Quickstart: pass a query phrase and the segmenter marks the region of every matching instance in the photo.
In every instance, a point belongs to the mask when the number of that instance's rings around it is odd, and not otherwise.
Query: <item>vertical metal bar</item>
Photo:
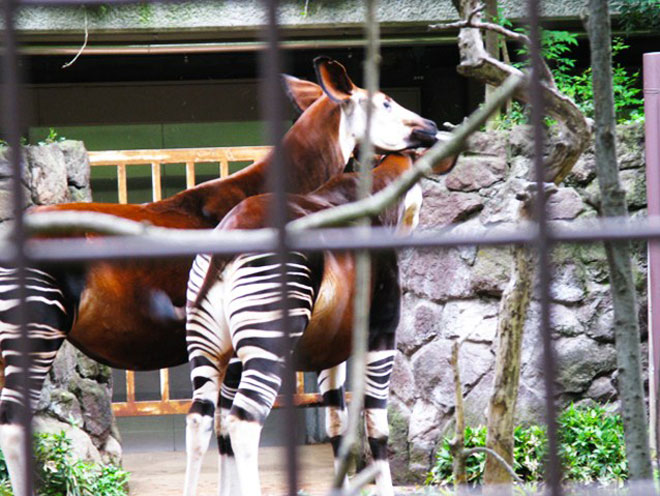
[[[540,35],[539,0],[528,0],[528,9],[531,45],[530,50],[532,73],[530,92],[532,104],[531,121],[534,128],[534,158],[535,178],[537,187],[536,206],[537,235],[536,244],[539,265],[540,323],[540,330],[544,347],[543,353],[546,414],[549,453],[546,473],[551,495],[556,496],[561,494],[561,476],[558,452],[557,419],[555,400],[555,388],[556,366],[549,322],[549,287],[551,279],[550,261],[549,230],[546,211],[545,174],[543,159],[543,122],[544,114],[543,97],[540,77],[542,64],[540,45]]]
[[[286,159],[282,146],[282,138],[284,134],[283,121],[284,111],[280,86],[281,54],[279,47],[279,31],[277,19],[278,0],[265,0],[268,22],[265,35],[267,46],[265,50],[261,52],[260,67],[263,82],[261,86],[261,100],[264,106],[263,111],[266,118],[269,140],[274,147],[271,173],[269,179],[272,190],[275,194],[271,220],[277,231],[277,258],[281,268],[282,323],[284,339],[290,342],[290,328],[289,307],[287,295],[286,266],[289,251],[285,228],[288,218],[286,193],[288,185]],[[297,481],[296,416],[293,398],[295,391],[295,376],[290,353],[286,353],[282,389],[284,401],[285,423],[284,433],[286,441],[288,496],[297,496]]]
[[[644,54],[643,59],[645,122],[645,141],[647,192],[648,213],[649,217],[660,216],[660,52]],[[660,428],[658,421],[658,393],[660,365],[660,243],[651,240],[648,245],[648,291],[649,354],[650,369],[649,374],[649,393],[651,445],[657,451],[658,442],[657,438]]]
[[[368,250],[356,251],[356,271],[354,296],[351,378],[352,399],[349,406],[348,425],[338,453],[340,465],[336,471],[333,483],[333,493],[340,491],[347,471],[350,452],[357,439],[361,411],[364,403],[367,344],[369,325],[369,306],[371,282],[371,258]],[[364,66],[364,76],[368,99],[365,135],[360,150],[361,165],[358,198],[364,198],[370,195],[372,190],[372,173],[371,168],[374,149],[371,140],[371,123],[373,110],[372,99],[378,89],[380,56],[379,51],[379,27],[377,19],[377,0],[368,0],[366,3],[364,28],[367,41]],[[362,235],[367,235],[370,227],[370,219],[364,219],[359,222],[363,229]]]
[[[24,435],[22,448],[24,463],[24,481],[19,482],[23,487],[25,496],[33,493],[32,428],[31,424],[32,416],[29,389],[30,345],[27,326],[26,291],[25,287],[27,259],[24,248],[26,234],[22,215],[24,202],[22,182],[22,169],[20,147],[20,133],[19,126],[20,120],[18,59],[14,25],[17,3],[13,0],[4,0],[2,6],[4,27],[3,34],[4,53],[2,58],[3,82],[3,101],[4,113],[2,123],[9,149],[12,174],[12,192],[14,223],[13,233],[14,249],[14,265],[17,271],[19,304],[16,310],[17,323],[21,331],[18,346],[20,358],[19,364],[21,371],[18,387],[23,396],[24,408],[20,408],[20,421]]]
[[[162,199],[162,192],[161,169],[161,162],[152,162],[152,197],[154,202]]]

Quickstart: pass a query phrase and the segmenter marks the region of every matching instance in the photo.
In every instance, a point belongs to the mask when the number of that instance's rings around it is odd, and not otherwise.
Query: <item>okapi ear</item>
[[[347,74],[346,70],[343,65],[336,61],[325,56],[321,56],[314,59],[314,65],[318,80],[323,90],[331,100],[340,103],[349,99],[353,93],[356,87]]]
[[[286,94],[294,105],[300,112],[304,112],[310,106],[323,95],[323,90],[318,84],[300,79],[286,74],[282,74],[282,81]]]

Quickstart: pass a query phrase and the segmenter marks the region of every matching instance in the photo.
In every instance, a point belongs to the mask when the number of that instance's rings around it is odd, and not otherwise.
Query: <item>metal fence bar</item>
[[[550,284],[551,280],[550,257],[550,241],[548,219],[546,209],[545,174],[543,159],[543,134],[544,104],[540,76],[543,62],[541,58],[539,14],[539,0],[528,0],[528,10],[531,44],[530,53],[532,72],[533,76],[530,83],[530,92],[532,104],[531,123],[534,128],[534,169],[537,191],[535,206],[535,215],[538,227],[536,242],[539,269],[540,317],[540,329],[543,345],[543,361],[547,431],[548,435],[548,455],[546,480],[552,496],[558,496],[562,493],[561,484],[561,470],[558,452],[558,430],[557,426],[554,382],[556,378],[553,346],[550,328]]]
[[[264,35],[267,42],[267,48],[260,56],[260,71],[264,80],[260,86],[263,114],[267,121],[269,141],[274,145],[272,167],[269,178],[271,189],[275,194],[272,207],[271,221],[276,230],[276,257],[280,266],[282,326],[283,337],[287,342],[285,349],[291,348],[291,320],[289,316],[289,307],[287,285],[287,265],[290,249],[287,238],[286,227],[288,216],[286,193],[288,189],[287,159],[282,146],[282,138],[284,134],[283,118],[285,114],[279,80],[282,66],[282,57],[279,48],[279,29],[277,20],[278,0],[264,0],[268,22]],[[285,424],[283,431],[286,443],[288,496],[296,496],[298,492],[298,481],[297,476],[298,466],[296,440],[296,416],[293,399],[296,386],[291,354],[286,352],[284,359],[285,368],[282,380],[281,394],[283,399]]]
[[[0,244],[1,248],[10,247],[12,252],[0,256],[0,262],[10,262],[18,269],[22,301],[25,297],[24,287],[25,267],[29,261],[52,261],[112,259],[140,257],[149,258],[206,252],[213,253],[236,253],[267,250],[276,251],[284,269],[288,252],[293,249],[322,250],[333,248],[369,249],[390,248],[525,243],[534,245],[538,248],[541,310],[541,329],[544,345],[544,364],[548,421],[549,449],[548,483],[553,495],[561,494],[560,471],[557,453],[556,411],[554,401],[554,387],[555,369],[549,325],[549,289],[550,277],[549,252],[551,243],[561,241],[579,242],[628,238],[643,239],[660,239],[658,220],[626,225],[624,229],[604,222],[598,227],[581,232],[551,227],[546,215],[543,188],[544,175],[542,159],[542,100],[539,77],[539,0],[528,1],[532,44],[531,52],[534,72],[531,85],[535,142],[535,173],[538,190],[537,227],[516,233],[506,233],[495,235],[446,233],[415,236],[402,240],[375,229],[364,238],[351,237],[350,230],[334,231],[331,237],[320,233],[307,233],[289,238],[285,229],[287,217],[286,207],[285,158],[279,145],[282,134],[282,107],[278,76],[281,65],[281,54],[278,48],[277,0],[265,0],[268,14],[267,38],[269,46],[263,54],[261,67],[264,75],[263,98],[272,143],[276,144],[274,159],[273,190],[275,194],[274,223],[276,231],[260,241],[208,240],[208,234],[201,235],[190,244],[191,237],[185,242],[155,241],[144,238],[114,238],[101,240],[93,247],[77,240],[54,241],[25,244],[25,229],[21,215],[22,207],[21,169],[19,147],[18,68],[14,18],[18,0],[4,0],[2,6],[5,25],[3,63],[4,80],[3,96],[5,112],[3,123],[11,149],[11,159],[14,177],[13,198],[16,217],[12,244]],[[297,465],[295,443],[295,415],[292,397],[295,383],[291,364],[288,360],[284,386],[286,409],[289,496],[297,493]],[[26,494],[32,493],[31,442],[30,412],[27,408],[22,414],[22,422],[27,434],[23,448],[28,462],[26,469]],[[21,0],[21,5],[71,5],[107,3],[109,0]],[[24,370],[29,360],[27,335],[25,331],[25,306],[20,304],[18,319],[24,329],[21,344]],[[286,287],[283,280],[284,328],[288,331]],[[138,3],[142,0],[113,0],[113,4]],[[24,373],[22,386],[27,390],[28,376]],[[119,182],[126,181],[120,165]],[[129,389],[127,396],[134,396]]]
[[[238,254],[248,251],[268,251],[276,249],[272,230],[236,231],[221,234],[206,230],[171,230],[152,228],[154,232],[133,236],[112,236],[92,245],[81,239],[45,239],[28,241],[26,250],[29,260],[35,262],[113,260],[128,258],[159,258],[194,255],[199,252],[226,255]],[[297,233],[289,237],[289,248],[297,251],[350,250],[364,249],[443,248],[478,245],[491,246],[533,244],[537,233],[533,226],[523,224],[505,228],[492,228],[484,232],[466,233],[455,233],[448,229],[416,233],[405,237],[398,236],[383,228],[372,228],[367,236],[362,239],[357,238],[355,228],[325,229]],[[660,239],[660,217],[627,222],[617,219],[601,219],[596,222],[590,220],[554,225],[552,231],[548,232],[548,240],[553,243],[580,243],[604,241]],[[11,263],[11,242],[0,240],[0,263]],[[166,236],[159,234],[169,232]]]
[[[22,162],[20,150],[20,132],[19,127],[21,112],[19,104],[19,84],[17,46],[14,24],[18,3],[14,0],[5,0],[1,3],[4,24],[3,37],[4,52],[2,57],[4,114],[2,123],[10,149],[9,154],[12,176],[12,197],[14,214],[12,264],[17,271],[19,304],[16,310],[17,323],[20,330],[20,337],[17,344],[19,355],[19,366],[23,372],[16,386],[22,395],[25,408],[18,408],[23,434],[21,450],[24,462],[23,480],[18,482],[23,485],[16,493],[32,494],[34,489],[33,477],[32,438],[32,414],[30,406],[31,400],[29,393],[30,342],[28,337],[26,295],[26,275],[27,258],[25,252],[25,230],[22,214],[24,199],[22,180]]]
[[[646,149],[647,208],[649,216],[660,216],[660,52],[645,54],[643,58]],[[649,358],[650,369],[649,374],[650,439],[652,448],[657,452],[658,441],[657,437],[660,430],[658,422],[658,396],[660,380],[660,245],[657,241],[650,241],[648,245],[648,286]]]

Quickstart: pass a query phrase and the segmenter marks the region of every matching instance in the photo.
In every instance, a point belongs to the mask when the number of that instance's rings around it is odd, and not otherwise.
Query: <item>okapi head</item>
[[[343,65],[336,61],[327,57],[321,56],[313,60],[319,85],[289,76],[284,76],[285,88],[290,99],[300,111],[304,111],[325,95],[331,100],[340,106],[342,117],[341,129],[348,142],[359,143],[365,138],[367,106],[368,102],[367,91],[356,86],[349,77]],[[382,92],[377,92],[373,97],[371,129],[371,139],[377,152],[382,153],[420,147],[430,147],[436,142],[437,126],[433,121],[426,119],[403,107]]]
[[[373,95],[372,106],[371,139],[377,151],[381,152],[394,151],[410,148],[431,146],[436,142],[437,126],[433,121],[425,119],[413,112],[404,108],[383,92],[378,92]],[[326,57],[317,57],[314,61],[318,79],[324,92],[334,101],[341,105],[348,129],[359,142],[363,139],[366,127],[368,98],[366,89],[359,88],[350,80],[345,69],[340,63]]]

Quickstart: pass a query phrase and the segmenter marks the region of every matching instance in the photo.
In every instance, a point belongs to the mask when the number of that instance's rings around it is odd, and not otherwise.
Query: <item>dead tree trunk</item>
[[[509,463],[513,461],[513,425],[520,370],[520,352],[523,330],[533,286],[535,263],[533,255],[525,247],[515,247],[514,252],[514,267],[510,283],[501,301],[498,329],[499,333],[493,394],[489,405],[487,446]],[[590,137],[590,126],[582,113],[570,99],[557,91],[550,71],[546,65],[541,72],[545,110],[559,123],[558,139],[554,138],[544,157],[546,181],[558,183],[567,175],[588,144]],[[521,71],[490,56],[484,46],[481,30],[495,31],[509,38],[525,43],[530,43],[527,37],[491,23],[481,21],[479,0],[453,0],[462,21],[448,25],[432,26],[437,29],[459,28],[459,47],[461,59],[458,72],[468,77],[472,77],[487,84],[498,85],[509,75]],[[485,483],[490,484],[511,483],[511,475],[499,465],[493,456],[489,455],[486,462]],[[523,88],[513,96],[518,100],[528,103],[530,98],[527,88]],[[529,220],[528,210],[522,207],[520,220]]]
[[[615,335],[618,369],[618,386],[624,430],[625,444],[631,479],[652,479],[652,468],[649,447],[640,354],[640,338],[635,288],[633,281],[629,242],[605,243],[610,274],[610,289],[613,302]],[[628,212],[624,192],[620,186],[616,155],[614,103],[612,86],[611,29],[607,0],[589,0],[588,17],[586,25],[590,40],[593,77],[594,111],[596,126],[595,153],[601,200],[601,212],[603,216],[627,216]]]
[[[498,340],[493,389],[488,408],[487,447],[500,454],[509,465],[513,466],[513,445],[514,415],[518,388],[521,363],[520,357],[524,323],[529,306],[533,283],[534,265],[534,255],[527,247],[519,246],[514,249],[514,265],[511,279],[501,301],[498,325]],[[509,472],[492,456],[488,456],[486,460],[484,479],[486,486],[511,482]]]
[[[499,60],[500,59],[499,38],[498,34],[492,31],[489,31],[485,33],[486,49],[487,53],[492,57]],[[492,22],[497,16],[498,3],[497,0],[485,0],[487,19]],[[487,124],[487,128],[493,128],[493,125],[500,115],[500,109],[492,115]],[[495,88],[494,86],[487,84],[485,88],[485,98],[487,102],[490,99],[491,95]]]

